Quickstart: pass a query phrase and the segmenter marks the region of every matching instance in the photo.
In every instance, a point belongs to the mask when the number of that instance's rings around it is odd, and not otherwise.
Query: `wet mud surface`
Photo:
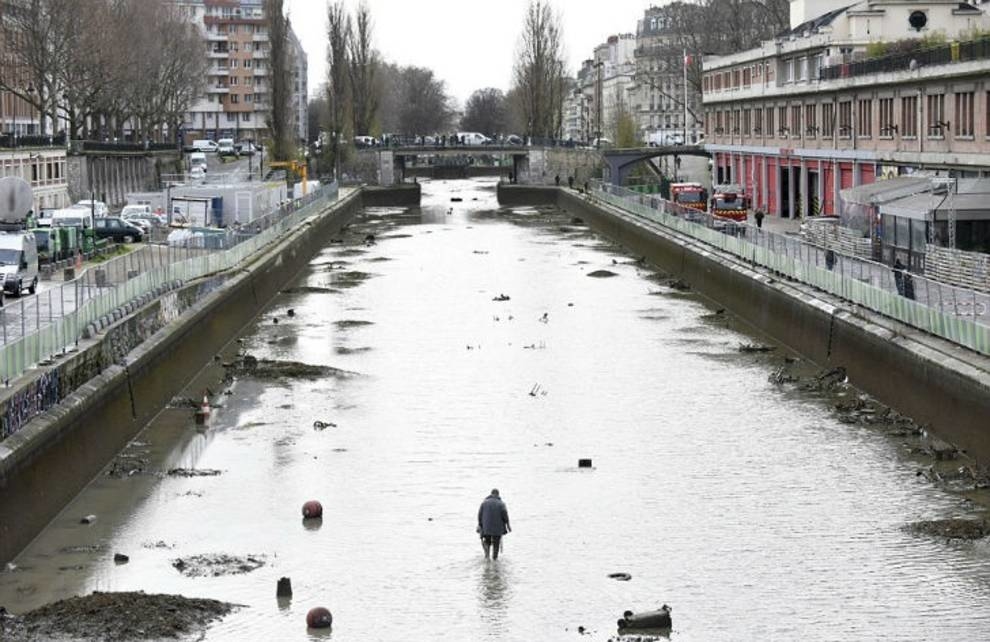
[[[235,609],[235,605],[214,600],[191,598],[174,595],[148,594],[141,592],[107,593],[95,592],[90,595],[65,599],[29,612],[21,616],[10,616],[0,612],[0,639],[12,642],[24,642],[44,640],[87,640],[116,641],[176,639],[204,631],[210,624],[223,618]]]

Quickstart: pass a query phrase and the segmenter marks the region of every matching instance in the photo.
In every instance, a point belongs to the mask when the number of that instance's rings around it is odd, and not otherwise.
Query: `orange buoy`
[[[314,518],[322,518],[323,509],[322,505],[319,501],[311,500],[304,503],[302,510],[303,517],[307,519]]]
[[[211,413],[211,409],[209,401],[206,395],[204,395],[203,402],[197,410],[195,414],[196,423],[200,425],[206,424],[209,419]]]
[[[331,612],[327,609],[323,607],[316,607],[308,611],[306,618],[307,626],[311,628],[331,628],[333,618]]]

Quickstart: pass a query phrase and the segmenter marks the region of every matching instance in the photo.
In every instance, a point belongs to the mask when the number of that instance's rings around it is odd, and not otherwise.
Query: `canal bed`
[[[89,592],[139,590],[220,599],[244,606],[208,630],[207,639],[300,639],[307,609],[324,605],[334,612],[333,640],[580,640],[579,625],[597,640],[609,639],[622,612],[672,605],[674,641],[757,639],[850,640],[972,640],[990,637],[990,545],[921,538],[902,529],[912,521],[965,514],[970,506],[927,483],[901,443],[867,426],[842,424],[824,399],[768,382],[783,355],[739,352],[739,345],[756,342],[693,295],[667,286],[649,269],[553,208],[498,209],[489,181],[425,182],[421,209],[369,211],[311,262],[310,268],[221,360],[239,350],[264,358],[340,368],[323,378],[217,383],[218,364],[203,373],[186,394],[197,399],[208,386],[219,408],[207,430],[196,430],[190,408],[167,409],[129,448],[137,473],[99,476],[15,562],[17,569],[0,574],[0,603],[16,614],[63,597]],[[474,529],[478,505],[492,487],[499,487],[514,526],[498,562],[485,562]],[[250,572],[191,578],[172,567],[175,559],[217,554],[254,557],[265,564]],[[304,524],[299,509],[308,499],[319,499],[326,510],[321,525]],[[289,603],[275,601],[276,579],[291,576],[295,596]],[[217,475],[186,477],[153,473],[178,468],[221,471]],[[632,574],[628,583],[606,577],[616,571]],[[594,469],[578,470],[578,458],[592,458]],[[131,556],[128,564],[114,564],[115,551]],[[595,270],[614,272],[611,278],[588,277]]]

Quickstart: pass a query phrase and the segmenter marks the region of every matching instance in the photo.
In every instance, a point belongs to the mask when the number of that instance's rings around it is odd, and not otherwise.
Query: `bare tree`
[[[327,56],[328,70],[327,85],[329,112],[328,128],[331,138],[329,149],[331,165],[339,171],[342,153],[348,148],[341,146],[341,142],[346,140],[348,95],[348,49],[351,36],[351,23],[343,2],[329,2],[327,12],[327,33],[328,39]]]
[[[285,13],[283,0],[264,0],[264,11],[267,24],[269,41],[268,72],[268,81],[270,109],[267,125],[271,135],[271,153],[274,160],[287,160],[292,154],[291,138],[289,134],[291,126],[289,114],[292,89],[291,75],[289,69],[291,62],[291,54],[289,50],[289,20]]]
[[[492,137],[505,132],[507,121],[507,110],[505,94],[501,90],[494,88],[485,88],[474,91],[465,105],[464,114],[461,120],[461,127],[466,131],[476,131]]]
[[[564,69],[561,19],[559,13],[555,12],[547,0],[530,0],[524,23],[514,70],[514,83],[521,93],[523,109],[526,119],[526,134],[531,136],[548,137],[559,137],[562,129],[564,90]]]
[[[418,67],[407,67],[402,70],[401,84],[403,97],[399,118],[399,128],[402,134],[415,136],[434,134],[445,130],[450,124],[452,114],[451,99],[446,92],[445,83],[435,77],[434,73],[431,69]]]
[[[373,27],[369,6],[362,0],[356,9],[351,37],[349,41],[349,60],[348,71],[350,82],[353,128],[354,133],[358,135],[367,135],[371,132],[380,101],[379,87],[376,80],[379,64],[378,53],[373,49],[372,36]]]
[[[5,52],[11,54],[11,60],[4,62],[0,83],[0,88],[22,99],[39,111],[41,130],[45,130],[49,118],[54,119],[56,98],[59,88],[57,75],[72,59],[81,16],[87,12],[86,3],[69,0],[4,0],[0,6]]]

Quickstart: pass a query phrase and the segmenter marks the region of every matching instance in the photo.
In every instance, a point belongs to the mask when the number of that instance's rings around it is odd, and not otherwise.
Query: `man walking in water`
[[[501,500],[497,489],[493,489],[488,497],[482,502],[478,512],[478,524],[477,531],[481,537],[485,558],[497,559],[499,555],[501,539],[503,535],[511,531],[507,509],[505,503]]]

